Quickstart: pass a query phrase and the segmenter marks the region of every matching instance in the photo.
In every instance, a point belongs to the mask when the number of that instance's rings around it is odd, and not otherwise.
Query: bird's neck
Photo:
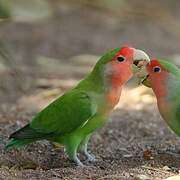
[[[111,69],[109,69],[105,68],[107,69],[102,69],[102,70],[98,72],[96,71],[92,73],[91,72],[90,79],[91,82],[95,88],[96,93],[100,93],[99,94],[102,99],[103,105],[102,103],[102,108],[105,113],[108,113],[112,111],[115,106],[119,101],[121,95],[122,87],[122,79],[115,75]]]
[[[86,82],[90,82],[90,83],[95,90],[95,91],[100,93],[103,94],[111,94],[115,92],[116,92],[118,95],[122,88],[122,79],[120,75],[114,74],[114,73],[111,67],[106,65],[104,68],[98,68],[94,69],[91,73],[86,79],[89,80]]]
[[[106,92],[106,95],[107,109],[108,107],[110,112],[118,103],[119,102],[122,90],[122,86],[118,87],[112,87],[109,89],[110,90]]]
[[[165,78],[163,79],[154,79],[153,81],[153,78],[151,82],[152,84],[153,90],[157,98],[157,99],[161,99],[165,97],[166,97],[167,93],[167,79]]]
[[[83,80],[79,83],[78,88],[86,90],[94,98],[98,103],[101,110],[102,108],[102,111],[106,111],[106,113],[110,112],[119,101],[122,89],[122,84],[121,79],[119,79],[113,75],[112,71],[108,69],[108,71],[107,73],[107,69],[101,69],[95,69]]]

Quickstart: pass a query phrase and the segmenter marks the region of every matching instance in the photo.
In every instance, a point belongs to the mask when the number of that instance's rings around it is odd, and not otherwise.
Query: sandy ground
[[[121,100],[105,127],[97,131],[93,136],[89,145],[89,149],[96,157],[97,161],[92,163],[86,162],[83,156],[79,155],[85,166],[84,168],[77,167],[67,159],[63,147],[59,148],[48,142],[44,141],[34,143],[20,150],[12,150],[5,153],[3,149],[7,141],[9,134],[28,123],[37,112],[58,96],[76,84],[92,67],[100,54],[104,53],[107,49],[127,43],[137,47],[142,48],[154,56],[171,57],[177,53],[180,47],[178,40],[180,36],[178,30],[174,30],[173,26],[165,26],[164,21],[155,13],[151,15],[147,13],[146,9],[150,7],[156,8],[161,7],[159,3],[155,1],[151,4],[142,5],[140,0],[136,3],[132,3],[130,8],[134,12],[140,11],[143,17],[136,14],[127,16],[115,14],[114,16],[93,9],[64,3],[60,6],[56,6],[58,10],[54,19],[48,21],[41,24],[5,23],[0,30],[1,34],[8,43],[13,59],[13,64],[16,68],[1,70],[0,83],[0,98],[1,102],[0,109],[0,179],[4,180],[39,179],[86,179],[90,180],[99,179],[149,179],[158,180],[179,174],[180,166],[180,158],[176,157],[176,153],[180,153],[180,139],[174,134],[170,130],[161,118],[156,107],[156,101],[151,91],[138,85],[136,80],[130,81],[124,90]],[[176,5],[164,5],[160,13],[168,12],[170,14],[174,12],[173,16],[166,14],[169,22],[176,24],[176,20],[179,16]],[[139,5],[143,6],[142,10],[138,9]]]
[[[142,95],[140,99],[136,99],[136,105],[132,106],[132,104],[127,106],[131,98],[124,98],[130,96],[134,92],[138,97],[137,89],[125,92],[122,101],[112,115],[106,126],[93,135],[89,148],[97,158],[97,161],[93,163],[83,162],[87,167],[81,168],[76,166],[68,160],[62,148],[58,148],[48,142],[44,141],[38,142],[19,150],[12,150],[4,153],[3,148],[7,138],[8,134],[12,132],[27,123],[35,113],[19,107],[11,106],[1,106],[1,137],[2,143],[0,148],[1,152],[0,163],[0,178],[5,179],[134,179],[145,174],[150,179],[163,179],[163,178],[178,174],[180,169],[180,159],[176,157],[173,153],[179,153],[178,146],[180,142],[176,136],[168,129],[166,125],[160,117],[153,99],[150,99],[150,95]],[[80,156],[80,157],[84,161],[84,157]],[[146,103],[142,100],[145,99]],[[138,92],[140,91],[138,87]]]

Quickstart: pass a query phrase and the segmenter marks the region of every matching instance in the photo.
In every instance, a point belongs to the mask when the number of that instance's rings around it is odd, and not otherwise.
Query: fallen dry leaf
[[[153,160],[154,158],[151,150],[148,149],[144,151],[143,154],[144,159],[149,160]]]

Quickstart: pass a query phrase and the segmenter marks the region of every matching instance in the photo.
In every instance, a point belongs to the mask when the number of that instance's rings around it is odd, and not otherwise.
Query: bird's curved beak
[[[133,69],[133,74],[139,78],[137,79],[144,79],[144,78],[147,74],[146,67],[145,69],[146,65],[150,62],[150,59],[148,55],[143,51],[138,49],[134,49],[133,62],[132,71]]]
[[[138,49],[134,49],[134,53],[133,56],[134,62],[132,63],[138,67],[141,67],[145,65],[150,62],[150,59],[148,55],[143,51]]]
[[[149,75],[145,75],[147,76],[140,82],[147,87],[151,88],[151,84],[149,79]]]

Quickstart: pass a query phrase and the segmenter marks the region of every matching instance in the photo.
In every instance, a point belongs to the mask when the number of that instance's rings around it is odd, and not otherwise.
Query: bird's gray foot
[[[80,161],[78,157],[76,157],[72,160],[75,164],[76,162],[76,165],[80,167],[84,167],[84,164]]]
[[[90,136],[89,134],[87,137],[86,135],[86,139],[85,137],[83,141],[82,141],[80,146],[79,147],[80,152],[83,153],[84,156],[85,154],[86,160],[87,161],[93,162],[96,161],[95,156],[90,154],[87,150],[88,149],[87,146]]]
[[[87,160],[87,161],[91,162],[95,162],[96,161],[95,156],[91,154],[86,150],[85,152],[84,150],[84,155],[86,156]]]

